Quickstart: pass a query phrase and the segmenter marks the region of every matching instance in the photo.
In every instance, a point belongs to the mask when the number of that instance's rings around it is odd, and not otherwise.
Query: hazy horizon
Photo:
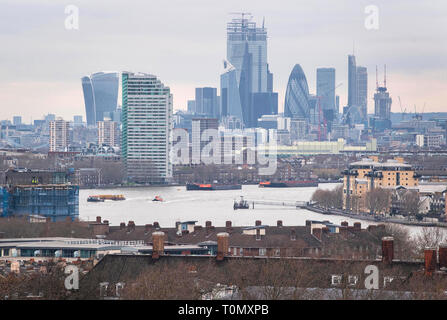
[[[0,80],[0,119],[11,119],[13,115],[21,115],[24,122],[41,118],[44,114],[53,113],[70,121],[74,115],[86,115],[80,77],[103,70],[145,72],[158,76],[162,82],[170,87],[174,97],[174,109],[186,109],[187,100],[194,98],[194,88],[206,86],[219,88],[219,77],[223,70],[222,61],[226,56],[226,24],[233,16],[230,12],[249,11],[259,25],[264,17],[268,35],[268,59],[269,67],[274,76],[274,89],[279,95],[279,112],[283,111],[285,90],[290,72],[297,62],[301,65],[306,75],[311,93],[315,93],[316,67],[336,67],[336,84],[342,83],[335,93],[340,96],[340,108],[347,104],[347,56],[355,51],[357,65],[368,67],[368,111],[372,112],[376,64],[379,69],[379,83],[383,83],[383,65],[387,64],[387,87],[393,99],[392,112],[401,112],[398,96],[408,112],[420,111],[431,112],[447,112],[447,2],[437,0],[420,2],[415,0],[376,1],[350,0],[334,2],[329,0],[303,1],[246,1],[242,4],[235,0],[220,2],[207,0],[152,2],[100,0],[92,2],[84,0],[56,3],[50,0],[2,0],[0,15],[0,68],[4,75]],[[64,23],[67,16],[64,11],[67,4],[79,7],[79,30],[67,30]],[[369,30],[364,27],[367,5],[375,5],[379,10],[379,30]]]

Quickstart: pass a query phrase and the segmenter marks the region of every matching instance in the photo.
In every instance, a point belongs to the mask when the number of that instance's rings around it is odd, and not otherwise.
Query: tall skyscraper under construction
[[[270,73],[267,61],[267,31],[263,22],[262,27],[257,27],[255,22],[251,22],[251,15],[249,19],[246,14],[241,12],[241,18],[236,18],[227,24],[227,56],[225,66],[225,70],[221,77],[221,108],[223,112],[220,116],[234,116],[238,117],[238,114],[231,114],[230,110],[234,110],[238,113],[239,104],[241,109],[242,117],[241,119],[246,127],[255,127],[257,124],[257,119],[266,114],[277,114],[277,94],[273,92],[273,75]],[[230,82],[233,77],[236,80],[237,92],[228,88]],[[235,106],[229,105],[234,102]],[[235,100],[239,100],[238,104]]]

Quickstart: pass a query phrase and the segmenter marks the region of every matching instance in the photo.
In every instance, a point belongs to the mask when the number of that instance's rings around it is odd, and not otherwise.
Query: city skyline
[[[200,11],[196,6],[179,3],[161,4],[155,8],[140,3],[128,7],[129,12],[124,15],[117,2],[74,3],[80,10],[79,30],[65,30],[64,25],[64,5],[47,2],[7,1],[3,4],[0,39],[6,44],[0,55],[0,66],[9,75],[0,81],[0,94],[2,101],[1,118],[10,118],[14,115],[23,115],[22,122],[27,123],[47,113],[53,113],[69,119],[78,114],[85,115],[82,89],[78,81],[81,76],[103,70],[137,70],[159,75],[170,88],[174,97],[174,109],[186,110],[188,100],[193,100],[196,87],[219,87],[219,76],[222,70],[221,62],[225,55],[225,25],[233,16],[228,12],[248,10],[259,25],[265,16],[265,25],[269,32],[269,67],[274,74],[274,91],[278,93],[278,110],[282,112],[288,76],[295,63],[301,65],[308,80],[310,92],[315,94],[316,70],[319,66],[336,68],[336,83],[344,83],[335,91],[340,97],[340,109],[347,104],[347,77],[346,56],[353,53],[353,45],[355,41],[355,54],[361,64],[370,70],[387,63],[388,89],[395,101],[399,95],[408,111],[414,111],[415,104],[419,112],[426,102],[425,112],[440,112],[445,110],[446,94],[441,90],[447,86],[445,53],[447,49],[444,41],[447,29],[442,18],[447,8],[441,1],[433,1],[430,7],[413,1],[377,2],[379,13],[379,30],[367,30],[364,26],[365,8],[369,3],[352,1],[351,5],[333,4],[326,1],[298,5],[294,2],[285,1],[278,9],[265,2],[246,2],[243,9],[235,2],[229,2],[217,7],[203,2]],[[368,75],[368,113],[373,113],[373,101],[375,74],[371,71]],[[149,43],[136,52],[128,52],[126,46],[144,39]],[[128,27],[122,28],[113,23],[118,16],[130,22]],[[150,41],[158,41],[157,51],[151,50]],[[392,104],[391,112],[400,112],[399,104]],[[137,19],[144,14],[149,15],[149,19]],[[399,14],[404,6],[406,14]],[[207,28],[200,28],[205,21]],[[20,24],[12,23],[19,18]],[[38,46],[45,41],[46,47]]]

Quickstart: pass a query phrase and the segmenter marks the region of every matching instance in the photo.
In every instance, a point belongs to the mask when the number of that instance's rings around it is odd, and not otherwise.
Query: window
[[[259,248],[259,255],[261,256],[265,256],[266,254],[266,248]]]

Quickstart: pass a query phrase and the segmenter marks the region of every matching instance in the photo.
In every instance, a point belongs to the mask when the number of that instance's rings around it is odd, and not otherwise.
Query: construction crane
[[[251,16],[248,18],[252,18],[252,14],[248,12],[230,12],[227,14],[234,15],[240,15],[241,17],[242,22],[244,20],[244,16]]]
[[[339,83],[335,88],[324,92],[322,95],[318,96],[317,95],[319,112],[318,115],[319,120],[318,129],[318,133],[319,141],[321,141],[321,133],[322,119],[323,121],[324,137],[326,137],[327,133],[327,121],[325,117],[323,117],[321,106],[321,98],[325,95],[334,91],[344,83]]]
[[[402,120],[404,120],[406,115],[406,107],[404,110],[401,103],[401,99],[400,96],[398,96],[400,108],[402,113]]]

